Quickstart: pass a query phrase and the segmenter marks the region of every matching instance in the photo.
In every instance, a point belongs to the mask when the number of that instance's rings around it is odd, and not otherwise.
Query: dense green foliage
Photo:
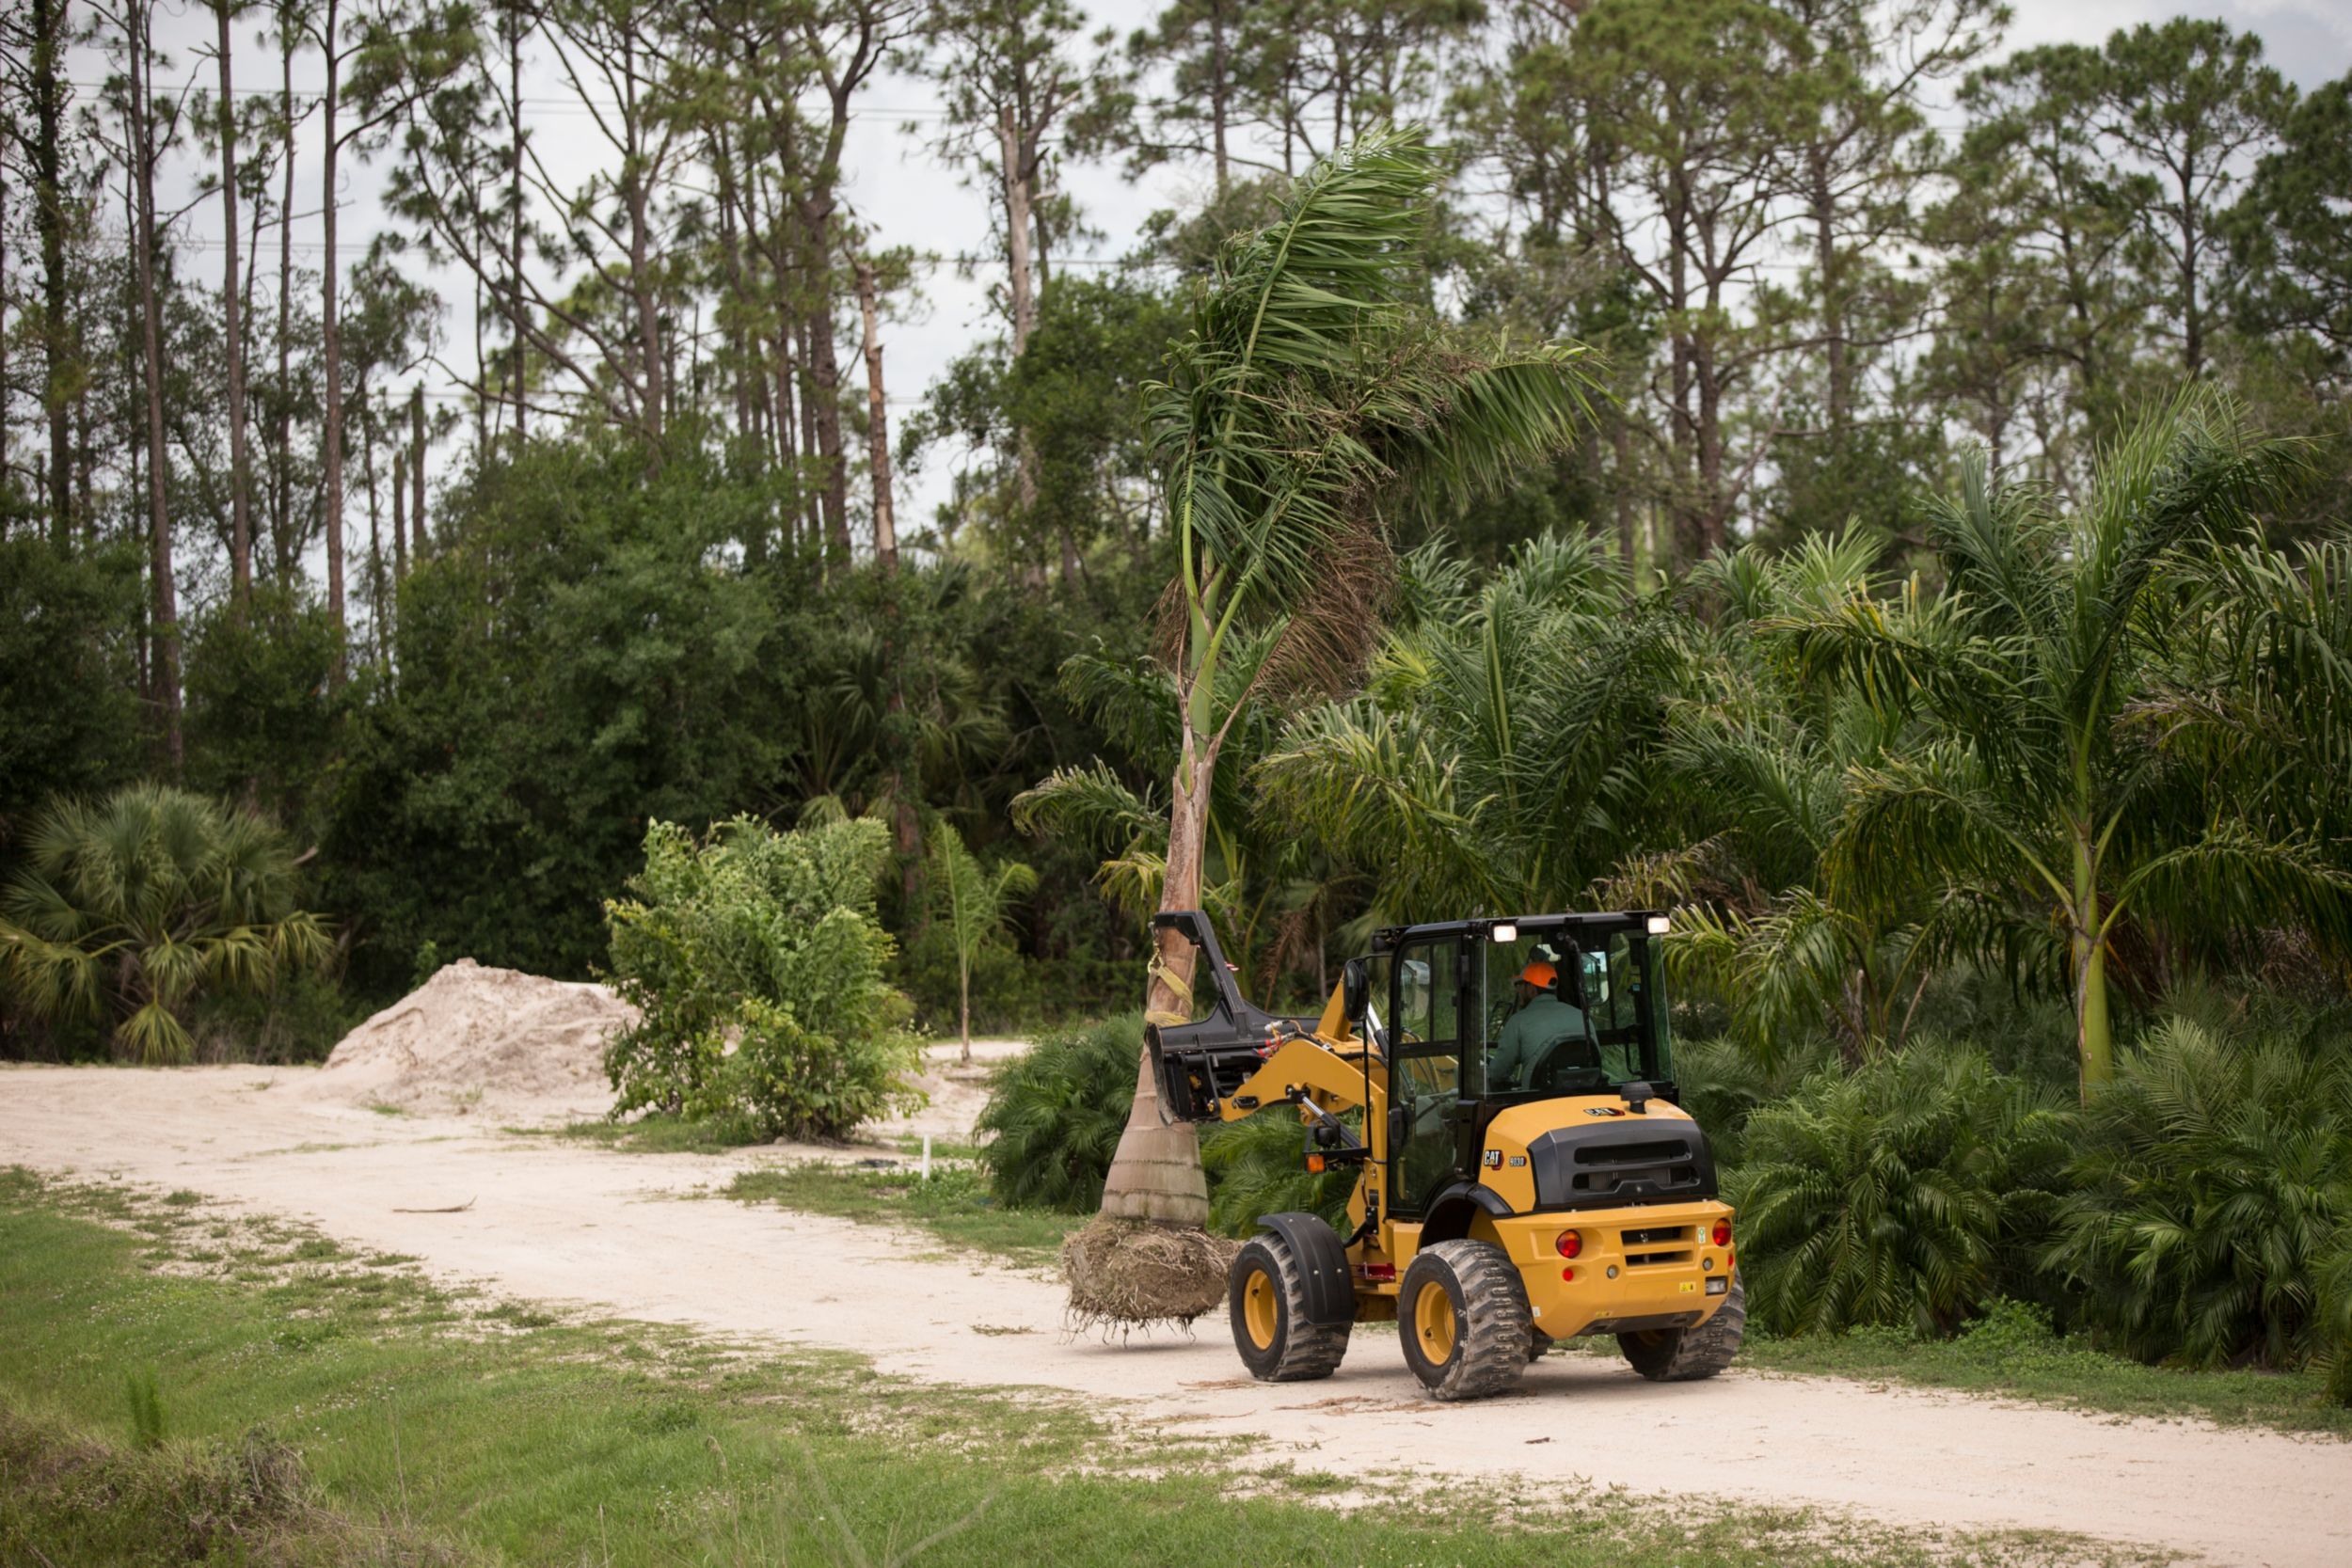
[[[701,842],[672,824],[656,821],[645,833],[644,869],[628,881],[629,896],[610,902],[611,969],[620,994],[642,1010],[641,1021],[614,1037],[606,1056],[619,1117],[644,1108],[746,1124],[756,1136],[840,1137],[869,1118],[920,1099],[904,1081],[918,1064],[915,1042],[904,1033],[904,1001],[885,982],[891,938],[874,918],[874,890],[887,857],[887,832],[878,821],[847,819],[779,833],[755,818],[739,817],[718,826]]]
[[[207,996],[264,993],[326,958],[330,938],[319,916],[296,907],[294,858],[280,831],[261,817],[180,790],[140,784],[124,787],[95,805],[69,798],[55,802],[30,825],[24,865],[0,896],[0,985],[10,1002],[55,1027],[94,1029],[118,1055],[153,1065],[188,1061],[195,1046],[186,1022],[192,1006]]]
[[[2049,1260],[2076,1293],[2082,1318],[2127,1354],[2195,1364],[2298,1365],[2315,1354],[2341,1369],[2352,1352],[2344,1328],[2345,1254],[2352,1248],[2352,1042],[2341,1014],[2313,1020],[2235,1018],[2213,1026],[2177,1015],[2152,1031],[2123,1061],[2115,1085],[2088,1106]]]
[[[1923,1042],[1852,1072],[1821,1071],[1747,1120],[1740,1159],[1724,1188],[1737,1212],[1740,1255],[1754,1321],[1769,1333],[1835,1332],[1859,1324],[1902,1325],[1947,1333],[1999,1297],[2033,1295],[2037,1257],[2068,1148],[2069,1119],[2056,1096],[1996,1071],[1976,1052]]]
[[[998,1196],[1009,1204],[1083,1213],[1095,1208],[1134,1095],[1136,1058],[1144,1023],[1139,1012],[1045,1033],[1025,1053],[999,1069],[977,1130],[982,1141],[978,1159]]]

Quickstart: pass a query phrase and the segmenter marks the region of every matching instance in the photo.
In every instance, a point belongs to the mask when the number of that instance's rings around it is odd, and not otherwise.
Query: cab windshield
[[[1520,925],[1512,942],[1482,942],[1484,1097],[1490,1100],[1527,1100],[1610,1090],[1629,1082],[1667,1083],[1672,1077],[1658,944],[1643,931],[1561,925]]]

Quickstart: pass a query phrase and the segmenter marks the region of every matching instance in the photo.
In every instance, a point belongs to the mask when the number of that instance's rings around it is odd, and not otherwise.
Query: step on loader
[[[1237,1351],[1254,1378],[1273,1382],[1327,1378],[1340,1365],[1355,1323],[1396,1320],[1406,1362],[1430,1394],[1447,1402],[1505,1394],[1553,1341],[1611,1333],[1632,1369],[1655,1382],[1710,1377],[1732,1361],[1746,1318],[1728,1207],[1719,1200],[1708,1140],[1676,1098],[1661,947],[1668,917],[1643,911],[1454,921],[1377,930],[1369,956],[1350,960],[1320,1018],[1273,1016],[1244,1001],[1204,913],[1176,911],[1154,918],[1196,945],[1197,1021],[1146,1030],[1163,1105],[1180,1119],[1230,1121],[1279,1108],[1299,1117],[1308,1170],[1356,1169],[1344,1236],[1314,1213],[1267,1214],[1232,1266],[1229,1307]]]

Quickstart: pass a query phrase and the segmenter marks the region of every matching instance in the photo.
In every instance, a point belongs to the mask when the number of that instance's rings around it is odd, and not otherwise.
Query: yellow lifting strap
[[[1158,980],[1179,994],[1189,995],[1191,976],[1180,974],[1163,962],[1155,943],[1147,960],[1147,992],[1151,981]],[[1163,1011],[1146,1010],[1147,1024],[1165,1027],[1181,1026],[1193,1021],[1186,1015]]]

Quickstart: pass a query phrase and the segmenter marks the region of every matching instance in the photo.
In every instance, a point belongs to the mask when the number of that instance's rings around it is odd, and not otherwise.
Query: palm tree
[[[1443,917],[1470,910],[1524,911],[1567,907],[1627,853],[1628,840],[1653,830],[1640,807],[1647,784],[1641,764],[1660,736],[1664,695],[1680,682],[1687,627],[1670,603],[1635,596],[1629,574],[1599,541],[1581,535],[1533,539],[1480,590],[1459,580],[1430,585],[1415,624],[1389,635],[1375,657],[1365,694],[1302,713],[1255,771],[1269,810],[1344,861],[1379,870],[1372,914],[1375,923]]]
[[[1226,250],[1152,394],[1149,427],[1180,564],[1164,602],[1179,722],[1160,909],[1197,908],[1216,765],[1247,696],[1340,684],[1350,678],[1375,633],[1375,609],[1392,571],[1386,527],[1400,512],[1454,508],[1503,483],[1519,466],[1566,449],[1594,381],[1577,346],[1477,344],[1438,325],[1423,306],[1429,201],[1443,163],[1421,131],[1372,134],[1318,164],[1290,193],[1271,223]],[[1147,1053],[1139,1054],[1135,1104],[1104,1187],[1104,1215],[1200,1227],[1207,1218],[1207,1193],[1192,1126],[1163,1122]],[[1192,950],[1180,935],[1161,932],[1146,991],[1149,1016],[1189,1018]],[[1241,697],[1221,677],[1227,659],[1255,634],[1270,641]]]
[[[298,864],[280,832],[258,816],[175,788],[141,784],[124,788],[96,807],[69,798],[51,804],[27,832],[27,862],[0,900],[0,978],[18,1004],[53,1022],[105,1022],[118,1050],[149,1064],[184,1063],[194,1048],[183,1017],[190,1003],[206,990],[265,992],[288,971],[321,964],[330,951],[327,932],[316,915],[294,908]]]
[[[1010,861],[991,873],[968,849],[953,828],[942,824],[935,829],[933,850],[935,886],[959,966],[961,1062],[971,1061],[970,983],[972,966],[981,948],[1001,935],[1016,900],[1034,891],[1039,879],[1027,864]]]
[[[2107,964],[2120,921],[2170,911],[2189,923],[2213,918],[2206,895],[2223,891],[2222,911],[2302,911],[2317,925],[2341,926],[2351,880],[2306,837],[2281,832],[2209,792],[2121,723],[2163,664],[2198,571],[2255,530],[2257,509],[2284,490],[2302,460],[2294,444],[2253,438],[2232,404],[2195,390],[2156,411],[2102,456],[2087,497],[2070,515],[2057,515],[2043,491],[1995,478],[1980,452],[1963,461],[1960,494],[1931,505],[1929,532],[1947,583],[1931,596],[1915,580],[1890,600],[1857,593],[1774,617],[1806,677],[1838,675],[1877,710],[1918,721],[1922,743],[1899,757],[1850,770],[1844,820],[1827,856],[1831,895],[1844,904],[1911,897],[1923,873],[1957,886],[2000,891],[2062,940],[2074,993],[2084,1092],[2113,1076]]]
[[[1765,624],[1808,607],[1829,607],[1867,589],[1884,540],[1871,530],[1851,529],[1838,536],[1812,535],[1786,553],[1769,553],[1752,543],[1701,563],[1689,578],[1690,592],[1719,606],[1708,657],[1692,661],[1692,690],[1670,704],[1662,769],[1686,798],[1685,815],[1700,836],[1678,853],[1633,863],[1613,881],[1635,884],[1623,902],[1680,904],[1668,953],[1677,978],[1696,982],[1724,1002],[1737,1040],[1768,1071],[1784,1065],[1790,1041],[1826,1022],[1851,1069],[1904,1031],[1895,1010],[1906,986],[1915,1004],[1940,945],[1932,938],[1971,904],[1957,895],[1934,905],[1925,896],[1845,905],[1825,895],[1821,864],[1843,818],[1851,769],[1883,761],[1905,725],[1847,688],[1800,681]],[[1707,896],[1692,896],[1703,873]]]

